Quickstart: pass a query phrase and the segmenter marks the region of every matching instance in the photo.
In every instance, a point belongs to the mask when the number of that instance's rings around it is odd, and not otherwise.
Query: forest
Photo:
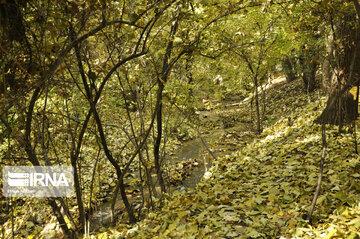
[[[71,238],[282,238],[360,238],[360,160],[357,139],[360,74],[360,6],[358,0],[0,0],[0,238]],[[22,196],[28,184],[22,184],[19,194],[10,194],[12,174],[5,170],[21,166],[26,169],[65,166],[71,169],[71,195],[40,196],[32,195]],[[53,189],[60,194],[63,189]]]

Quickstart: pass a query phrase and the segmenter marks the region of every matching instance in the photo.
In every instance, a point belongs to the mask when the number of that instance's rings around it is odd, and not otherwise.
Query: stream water
[[[204,123],[211,123],[214,127],[202,136],[208,147],[212,148],[213,153],[217,157],[227,154],[231,151],[238,150],[241,146],[241,141],[245,142],[248,141],[252,134],[252,123],[239,120],[237,113],[240,109],[238,104],[232,104],[219,111],[204,111],[199,113],[200,120]],[[172,186],[169,191],[182,190],[195,187],[202,178],[207,169],[211,166],[211,157],[207,151],[201,139],[199,137],[185,142],[172,154],[165,158],[171,166],[181,163],[185,164],[190,162],[193,164],[188,176],[181,181],[180,185]],[[111,203],[109,202],[100,206],[96,212],[91,215],[90,219],[91,231],[96,231],[101,227],[108,226],[111,221],[111,211],[110,209]],[[226,139],[232,137],[236,137],[236,141],[239,141],[239,144],[227,144]],[[121,199],[117,198],[118,202],[115,207],[116,210],[115,215],[116,218],[116,213],[121,213],[119,209],[122,205]],[[224,117],[221,115],[232,112],[228,117]]]

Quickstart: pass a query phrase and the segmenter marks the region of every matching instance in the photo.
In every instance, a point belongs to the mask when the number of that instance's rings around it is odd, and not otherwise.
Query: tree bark
[[[102,123],[94,104],[92,102],[91,105],[93,113],[98,129],[98,130],[103,148],[104,151],[107,158],[116,170],[117,177],[120,190],[120,193],[131,223],[135,223],[137,221],[130,204],[126,195],[125,186],[123,182],[123,173],[119,165],[113,157],[108,147],[104,131],[103,130]]]
[[[166,192],[166,190],[162,174],[160,159],[160,148],[162,136],[162,96],[164,88],[164,87],[163,83],[159,81],[159,87],[157,91],[157,95],[158,109],[155,109],[157,113],[156,112],[157,128],[157,133],[155,142],[154,147],[154,160],[156,172],[161,189],[162,193]]]
[[[334,67],[334,41],[334,34],[332,30],[330,30],[330,32],[327,37],[326,42],[327,46],[326,47],[326,55],[323,62],[322,69],[322,84],[323,88],[327,91],[329,91],[331,87],[333,78],[332,75],[332,71]]]
[[[305,91],[309,93],[313,92],[316,88],[316,80],[315,78],[318,64],[315,50],[309,49],[305,49],[305,46],[303,46],[301,55],[299,59],[300,61],[302,73],[302,78],[304,83]]]
[[[77,158],[75,158],[75,155],[71,155],[71,164],[74,169],[74,184],[76,196],[77,203],[78,207],[79,215],[79,219],[81,230],[82,233],[85,227],[85,212],[82,197],[81,189],[78,172],[77,163]]]
[[[163,91],[169,75],[171,69],[175,63],[186,51],[182,51],[178,56],[171,60],[171,57],[173,49],[173,45],[174,43],[173,38],[178,28],[178,23],[179,19],[176,19],[174,23],[171,27],[170,35],[163,61],[161,73],[158,77],[158,81],[157,100],[156,104],[157,106],[156,112],[157,128],[157,134],[154,146],[154,159],[155,167],[158,179],[161,189],[162,193],[166,192],[165,184],[162,176],[162,172],[160,158],[160,147],[162,136],[162,109]]]
[[[354,12],[347,12],[337,19],[337,22],[334,36],[339,43],[335,51],[334,57],[335,57],[333,74],[332,78],[336,79],[333,83],[328,93],[329,97],[326,107],[322,113],[315,121],[315,123],[321,123],[339,125],[339,131],[341,131],[341,127],[345,124],[351,123],[352,121],[357,119],[358,115],[358,109],[356,101],[349,91],[351,87],[360,85],[360,34],[359,27],[354,28],[352,23],[357,21]]]
[[[261,134],[262,131],[261,126],[260,108],[259,102],[258,87],[258,80],[257,76],[254,77],[255,93],[255,102],[256,112],[257,120],[256,124],[257,126],[257,130],[258,134]]]
[[[286,80],[288,83],[294,81],[296,78],[295,68],[294,63],[292,57],[288,56],[286,56],[283,61],[283,68],[286,78]]]

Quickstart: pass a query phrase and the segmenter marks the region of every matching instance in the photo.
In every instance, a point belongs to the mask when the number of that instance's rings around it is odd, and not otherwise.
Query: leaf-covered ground
[[[319,92],[310,95],[300,94],[300,82],[295,82],[289,85],[274,88],[268,96],[268,125],[260,136],[245,146],[235,137],[230,139],[231,143],[239,145],[239,149],[221,157],[204,176],[201,182],[194,188],[164,196],[158,203],[158,208],[152,212],[142,221],[135,225],[129,226],[121,224],[94,237],[103,238],[269,238],[358,238],[360,234],[360,157],[354,153],[354,142],[352,133],[338,134],[337,127],[327,127],[327,139],[328,145],[325,168],[321,192],[314,214],[312,227],[302,218],[308,212],[316,185],[321,154],[321,127],[312,123],[324,107],[325,99]]]

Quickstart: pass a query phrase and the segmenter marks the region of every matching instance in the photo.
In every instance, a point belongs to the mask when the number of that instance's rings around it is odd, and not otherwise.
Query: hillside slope
[[[321,127],[312,123],[324,107],[325,98],[318,92],[308,95],[301,93],[301,82],[297,81],[289,84],[273,87],[268,94],[267,113],[267,126],[262,134],[244,147],[220,157],[199,184],[194,188],[164,196],[155,211],[148,214],[147,218],[133,226],[119,225],[106,232],[97,235],[98,237],[107,236],[114,238],[128,237],[133,238],[265,238],[355,238],[360,235],[360,157],[354,153],[353,136],[349,132],[339,135],[336,127],[327,126],[327,138],[328,146],[322,187],[311,226],[302,217],[308,212],[316,185],[321,154]],[[233,137],[233,144],[243,144]],[[248,112],[241,112],[246,115]]]

